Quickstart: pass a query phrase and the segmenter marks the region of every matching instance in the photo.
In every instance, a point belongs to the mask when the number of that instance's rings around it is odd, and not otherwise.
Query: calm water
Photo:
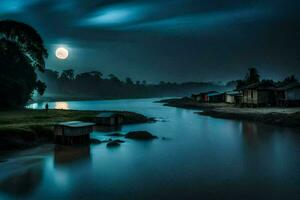
[[[300,199],[300,131],[247,122],[218,119],[194,114],[194,111],[167,107],[152,102],[157,99],[141,99],[138,100],[82,101],[50,103],[50,107],[62,109],[101,110],[125,110],[138,112],[151,117],[160,118],[159,122],[154,123],[124,126],[121,131],[125,133],[132,130],[146,130],[160,137],[167,137],[167,141],[160,139],[148,142],[141,142],[128,140],[118,148],[108,150],[104,144],[81,148],[66,148],[54,149],[53,145],[47,145],[21,152],[0,155],[0,160],[6,161],[0,163],[0,199],[124,199],[287,199]],[[108,138],[105,132],[93,132],[92,137],[100,139]],[[31,108],[43,108],[43,104],[32,104]]]

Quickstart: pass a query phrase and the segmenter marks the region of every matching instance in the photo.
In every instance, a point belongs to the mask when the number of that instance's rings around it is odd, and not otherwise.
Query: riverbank
[[[23,149],[23,148],[32,147],[44,143],[52,143],[54,139],[53,126],[57,123],[67,121],[94,121],[95,116],[103,111],[87,111],[65,110],[49,110],[47,113],[45,110],[41,110],[23,109],[25,110],[9,111],[0,111],[0,150]],[[140,114],[132,112],[120,111],[114,111],[124,117],[124,124],[144,123],[149,122],[154,120],[152,119]]]
[[[190,98],[184,97],[186,98],[166,99],[157,102],[162,103],[166,106],[182,108],[195,109],[201,110],[203,112],[198,112],[198,114],[218,118],[231,119],[242,120],[246,120],[264,123],[267,124],[282,126],[287,127],[300,127],[300,108],[247,108],[235,107],[234,105],[223,103],[204,103],[196,102]]]
[[[158,103],[163,103],[164,106],[175,107],[179,108],[192,109],[196,109],[203,110],[216,108],[227,107],[232,107],[232,105],[224,103],[201,103],[196,101],[192,99],[187,97],[182,97],[184,98],[179,98],[165,99],[155,102]]]
[[[232,119],[241,120],[246,120],[264,123],[266,124],[282,126],[287,127],[300,127],[300,108],[248,108],[230,107],[222,108],[216,108],[208,110],[204,110],[203,112],[199,112],[200,115],[205,115],[218,118]]]

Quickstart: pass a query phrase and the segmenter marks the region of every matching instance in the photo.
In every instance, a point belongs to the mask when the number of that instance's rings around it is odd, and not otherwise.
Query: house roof
[[[280,90],[288,90],[300,87],[300,83],[291,83],[293,84],[289,84],[285,86],[278,88]]]
[[[96,117],[108,118],[111,117],[118,116],[118,114],[114,112],[103,112],[99,113]]]
[[[254,83],[241,88],[240,90],[256,89],[257,90],[276,90],[278,89],[274,84],[270,83],[265,83],[261,82],[259,83]]]
[[[56,124],[59,126],[62,126],[74,128],[86,127],[90,126],[94,126],[96,124],[94,123],[87,122],[77,121],[67,121],[69,122],[64,122]]]
[[[223,95],[225,93],[214,92],[216,93],[212,93],[208,94],[209,97],[214,96]]]
[[[238,91],[227,91],[229,92],[225,92],[225,94],[235,96],[233,95],[237,95],[242,94]]]
[[[196,94],[192,94],[192,96],[196,96],[207,95],[214,93],[218,93],[215,91],[206,91],[208,92],[203,92]]]

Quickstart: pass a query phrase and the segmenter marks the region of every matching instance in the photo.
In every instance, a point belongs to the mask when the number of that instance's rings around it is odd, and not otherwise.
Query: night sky
[[[281,79],[288,75],[294,74],[300,79],[300,0],[172,0],[69,0],[0,0],[0,19],[13,19],[27,23],[37,29],[44,39],[49,53],[47,68],[58,70],[69,68],[74,68],[76,73],[91,70],[98,70],[105,74],[113,73],[122,78],[129,77],[150,82],[167,81],[226,81],[243,77],[248,67],[257,67],[265,78]],[[55,48],[63,46],[70,50],[70,56],[66,61],[58,60],[54,54]]]

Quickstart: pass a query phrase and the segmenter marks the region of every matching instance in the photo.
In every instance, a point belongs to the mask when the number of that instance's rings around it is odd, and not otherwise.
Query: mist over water
[[[127,139],[119,148],[108,149],[105,144],[94,145],[79,148],[65,147],[54,148],[54,145],[47,145],[17,153],[8,153],[1,157],[6,162],[0,162],[0,199],[84,199],[185,199],[221,199],[297,199],[299,195],[300,175],[299,171],[300,161],[299,155],[300,149],[300,131],[295,129],[283,128],[244,121],[226,120],[197,115],[194,110],[165,107],[158,103],[153,103],[156,99],[138,99],[134,100],[76,101],[48,103],[50,108],[84,110],[122,110],[138,112],[149,117],[155,117],[159,119],[157,123],[151,123],[123,126],[120,132],[124,133],[135,130],[145,130],[157,135],[159,139],[146,142],[135,141]],[[109,138],[106,132],[96,131],[91,134],[93,138],[102,139]],[[31,104],[30,108],[40,109],[44,108],[44,104]],[[166,141],[160,138],[167,137]]]

